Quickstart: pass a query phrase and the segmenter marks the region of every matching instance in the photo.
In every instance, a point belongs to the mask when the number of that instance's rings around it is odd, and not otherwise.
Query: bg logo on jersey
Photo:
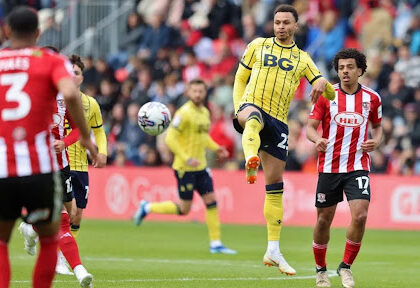
[[[275,55],[267,54],[265,54],[264,57],[264,66],[273,67],[274,67],[277,65],[283,70],[287,71],[291,71],[294,68],[293,63],[292,61],[286,58],[282,58],[278,59]]]
[[[359,127],[364,123],[364,117],[360,114],[356,112],[341,112],[337,114],[336,114],[334,118],[334,120],[339,126],[346,127],[354,128]]]

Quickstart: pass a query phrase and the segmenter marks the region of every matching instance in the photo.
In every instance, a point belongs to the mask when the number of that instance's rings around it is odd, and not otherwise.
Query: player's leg
[[[71,223],[71,232],[76,239],[78,236],[83,214],[83,210],[86,208],[88,200],[89,190],[89,183],[88,172],[76,171],[71,171],[71,181],[73,192],[74,199],[72,204]]]
[[[370,183],[368,173],[367,171],[356,171],[346,174],[344,189],[349,205],[352,219],[350,225],[347,230],[345,249],[343,258],[336,272],[340,275],[344,287],[354,287],[354,281],[352,273],[350,269],[359,252],[365,229],[370,199]]]
[[[205,169],[207,170],[200,171],[196,178],[195,186],[198,192],[201,196],[206,206],[206,223],[208,228],[208,232],[210,241],[210,253],[236,254],[236,251],[228,248],[223,245],[221,239],[221,233],[219,216],[217,206],[216,196],[215,195],[213,185],[213,181],[210,174],[210,169]]]
[[[39,236],[40,248],[33,275],[33,287],[50,287],[54,276],[57,259],[58,239],[57,234],[59,226],[61,206],[63,193],[61,179],[58,173],[38,175],[22,179],[22,186],[24,190],[23,202],[23,206],[28,210],[28,215],[24,217],[26,222],[33,224]]]
[[[246,170],[247,182],[251,184],[255,183],[260,162],[258,155],[259,148],[261,143],[259,132],[264,128],[264,123],[261,112],[254,106],[248,105],[238,112],[237,118],[239,122],[243,129],[242,138],[242,145],[246,162]]]
[[[296,272],[287,262],[281,253],[279,243],[283,217],[283,203],[282,199],[283,195],[283,173],[286,162],[275,157],[262,149],[260,153],[266,185],[266,192],[264,206],[264,214],[267,224],[267,229],[268,243],[266,252],[264,256],[264,263],[269,266],[278,266],[280,271],[281,272],[290,275],[294,275]]]
[[[331,285],[328,276],[326,258],[326,254],[330,237],[330,228],[336,211],[337,203],[343,201],[343,193],[342,178],[340,174],[334,173],[319,173],[318,181],[315,195],[315,205],[317,209],[317,222],[316,222],[313,234],[313,241],[312,245],[316,268],[316,287],[330,287]]]
[[[314,229],[313,236],[313,242],[312,244],[314,257],[316,265],[316,287],[331,287],[331,285],[328,276],[326,260],[326,254],[329,240],[330,236],[330,228],[336,209],[337,205],[334,205],[330,207],[321,208],[317,208],[317,221]]]
[[[64,210],[61,215],[61,220],[59,236],[59,247],[70,266],[73,270],[78,280],[82,287],[89,287],[89,286],[93,280],[93,276],[89,273],[87,271],[81,262],[78,248],[77,243],[72,235],[70,231],[70,219],[68,214]]]
[[[140,203],[136,213],[133,218],[136,225],[140,225],[143,220],[148,214],[152,213],[161,214],[165,214],[184,215],[188,214],[190,210],[193,197],[194,186],[195,172],[186,172],[174,171],[177,181],[180,203],[178,204],[171,200],[167,201],[159,202],[149,202],[143,199]]]
[[[15,220],[3,220],[3,214],[1,214],[0,217],[0,272],[0,287],[9,287],[10,280],[11,274],[11,269],[8,251],[8,243],[14,226]]]

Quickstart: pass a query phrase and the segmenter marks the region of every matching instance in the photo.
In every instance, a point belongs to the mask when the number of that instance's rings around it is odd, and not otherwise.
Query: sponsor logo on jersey
[[[346,127],[354,128],[359,127],[363,124],[365,119],[361,114],[354,112],[341,112],[337,114],[336,114],[334,118],[334,120],[339,126]]]
[[[293,63],[290,59],[285,58],[281,58],[279,59],[274,55],[269,54],[265,54],[264,57],[264,66],[267,67],[272,67],[279,66],[282,70],[286,71],[290,71],[294,68]]]

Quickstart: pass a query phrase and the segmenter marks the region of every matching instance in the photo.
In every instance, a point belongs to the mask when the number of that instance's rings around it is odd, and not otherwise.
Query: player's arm
[[[243,95],[254,64],[256,60],[255,52],[257,39],[249,43],[249,44],[240,62],[236,73],[235,78],[233,90],[233,100],[235,116],[239,108],[240,102]]]
[[[207,148],[217,153],[219,159],[226,159],[229,155],[229,153],[225,147],[218,144],[212,139],[210,135],[208,135],[208,141]]]
[[[94,134],[96,145],[97,143],[98,151],[96,165],[93,166],[96,168],[102,168],[106,166],[107,158],[107,142],[106,135],[104,130],[102,118],[99,105],[93,98],[89,98],[92,100],[92,116],[90,119],[90,126]]]
[[[329,140],[321,137],[318,132],[318,127],[322,120],[326,110],[324,103],[325,100],[321,99],[318,99],[317,103],[313,105],[312,110],[309,117],[306,129],[306,135],[307,139],[314,143],[316,147],[319,152],[324,152],[326,151]]]
[[[333,100],[335,97],[335,90],[331,83],[327,82],[329,81],[323,77],[311,58],[306,52],[305,55],[307,62],[307,66],[304,71],[305,76],[309,82],[313,86],[311,91],[310,96],[312,103],[316,103],[319,97],[322,95],[329,100]]]
[[[79,140],[80,136],[80,132],[71,118],[69,114],[68,116],[68,111],[66,111],[65,118],[66,122],[67,121],[65,124],[66,127],[66,124],[73,128],[70,133],[61,140],[56,139],[53,144],[54,149],[57,154],[62,152],[65,148],[73,144]]]

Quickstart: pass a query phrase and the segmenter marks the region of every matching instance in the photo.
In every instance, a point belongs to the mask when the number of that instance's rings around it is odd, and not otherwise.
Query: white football
[[[148,102],[141,107],[138,113],[138,124],[143,131],[148,134],[154,136],[158,135],[164,132],[168,127],[171,121],[171,115],[169,109],[163,104],[159,102]]]

